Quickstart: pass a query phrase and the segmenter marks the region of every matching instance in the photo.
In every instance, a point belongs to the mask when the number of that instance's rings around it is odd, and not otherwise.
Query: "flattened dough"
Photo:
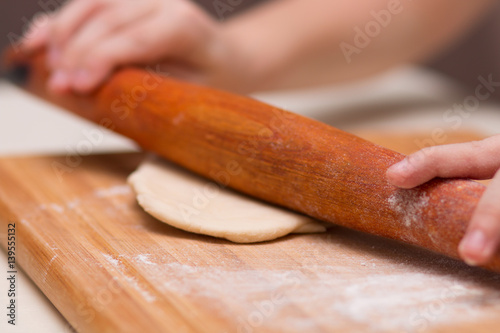
[[[129,176],[128,182],[135,191],[139,205],[147,212],[156,218],[172,226],[191,232],[223,238],[239,243],[248,243],[272,240],[290,233],[308,233],[325,232],[326,226],[308,217],[273,206],[220,187],[216,184],[187,171],[159,158],[152,157],[145,160],[136,171]]]

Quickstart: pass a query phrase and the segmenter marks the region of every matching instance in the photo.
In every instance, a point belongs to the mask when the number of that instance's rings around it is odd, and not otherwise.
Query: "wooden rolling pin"
[[[142,69],[126,68],[117,71],[104,85],[91,95],[80,96],[73,94],[54,96],[46,92],[47,73],[43,52],[25,59],[17,59],[17,72],[25,75],[24,88],[37,95],[98,124],[113,130],[136,141],[140,146],[201,175],[214,180],[223,187],[227,186],[263,200],[274,203],[325,221],[420,246],[458,259],[457,248],[478,201],[485,189],[483,185],[467,180],[434,180],[416,189],[402,190],[388,184],[385,174],[388,167],[404,158],[404,156],[322,123],[265,104],[250,98],[236,95],[167,78]],[[486,267],[500,272],[500,258],[498,254]]]

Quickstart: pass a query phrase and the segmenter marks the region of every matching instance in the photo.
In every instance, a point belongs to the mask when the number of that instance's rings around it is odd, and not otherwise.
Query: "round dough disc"
[[[272,240],[290,233],[310,233],[323,232],[327,229],[324,224],[305,216],[259,201],[224,188],[213,182],[198,176],[159,158],[147,158],[138,169],[129,176],[128,182],[135,191],[139,205],[147,212],[156,218],[172,226],[191,232],[223,238],[239,243],[248,243]]]

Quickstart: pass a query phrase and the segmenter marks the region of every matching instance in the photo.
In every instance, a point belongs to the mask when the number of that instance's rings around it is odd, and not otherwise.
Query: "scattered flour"
[[[64,207],[61,206],[57,204],[53,203],[52,203],[48,206],[52,209],[58,213],[63,213],[64,211]]]
[[[111,264],[114,268],[118,270],[124,278],[127,283],[131,286],[149,303],[154,302],[157,298],[144,288],[137,279],[136,277],[129,275],[124,264],[118,259],[109,254],[103,253],[103,255],[107,262]]]
[[[103,255],[110,264],[116,268],[118,268],[122,265],[120,261],[112,256],[108,254],[103,254]]]
[[[471,281],[457,279],[455,275],[444,275],[399,269],[381,274],[373,271],[365,275],[353,274],[347,279],[348,271],[340,272],[338,267],[316,266],[314,275],[309,276],[298,270],[247,270],[230,270],[226,268],[210,266],[203,267],[193,266],[177,263],[157,263],[155,274],[155,286],[161,292],[180,294],[210,305],[212,309],[232,321],[239,314],[246,314],[239,320],[239,325],[255,328],[255,317],[259,317],[261,324],[270,330],[274,329],[290,332],[297,332],[299,327],[308,327],[312,330],[317,329],[314,323],[322,322],[329,327],[345,328],[354,322],[373,332],[382,332],[393,330],[408,332],[420,332],[423,325],[466,322],[490,316],[495,316],[496,310],[485,314],[485,307],[496,305],[496,309],[500,308],[500,291],[488,289]],[[286,314],[298,304],[309,312],[292,317]],[[462,316],[465,310],[468,316]]]
[[[156,264],[150,261],[150,254],[141,254],[137,256],[136,255],[136,260],[143,263],[150,265],[156,265]]]
[[[74,199],[74,200],[67,202],[66,207],[71,210],[72,209],[74,209],[79,206],[81,202],[80,203],[80,199]]]
[[[141,294],[141,296],[149,303],[153,303],[156,299],[156,297],[150,293],[141,286],[136,278],[131,276],[125,276],[125,280],[137,291]]]
[[[42,279],[43,283],[45,283],[49,272],[55,259],[58,257],[58,254],[54,254],[52,258],[50,260],[45,268]]]
[[[116,196],[122,196],[131,194],[132,192],[129,186],[127,185],[118,185],[108,188],[101,188],[97,189],[94,191],[94,195],[99,198],[104,198]]]

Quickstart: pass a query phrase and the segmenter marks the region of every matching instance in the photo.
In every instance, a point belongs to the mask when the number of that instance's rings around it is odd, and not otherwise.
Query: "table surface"
[[[457,102],[463,101],[464,97],[458,97],[456,88],[445,80],[430,73],[410,68],[405,68],[350,86],[291,92],[256,94],[255,97],[283,108],[312,117],[348,131],[355,131],[365,129],[403,131],[408,129],[419,130],[448,129],[452,125],[442,116]],[[95,126],[31,96],[6,82],[0,81],[0,156],[59,154],[70,154]],[[72,328],[23,272],[18,275],[18,325],[14,328],[3,319],[0,323],[0,332],[71,332]],[[484,101],[464,122],[463,127],[475,129],[487,135],[492,135],[500,132],[500,113],[497,105]],[[106,132],[101,143],[93,148],[92,153],[131,151],[136,149],[132,142],[110,132]],[[7,281],[0,278],[0,290],[7,290]],[[0,262],[7,263],[7,258],[4,252],[0,250]],[[7,294],[0,292],[0,301],[3,305]]]

